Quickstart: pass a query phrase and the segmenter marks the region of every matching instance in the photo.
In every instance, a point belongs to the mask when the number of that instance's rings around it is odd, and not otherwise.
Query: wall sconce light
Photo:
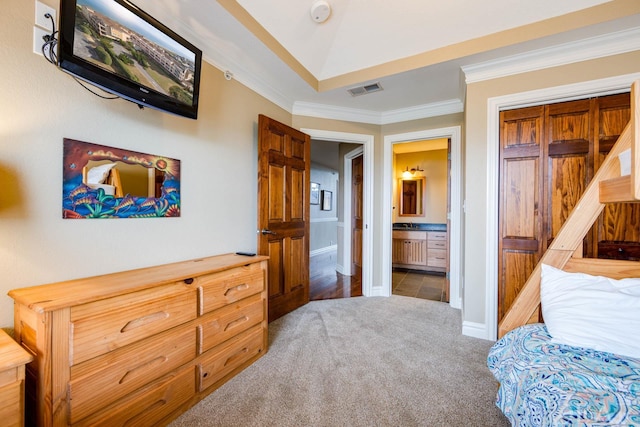
[[[421,172],[425,171],[418,166],[417,166],[414,168],[409,169],[408,165],[406,169],[406,170],[402,172],[403,179],[404,178],[410,178],[413,176],[415,176],[416,172]]]

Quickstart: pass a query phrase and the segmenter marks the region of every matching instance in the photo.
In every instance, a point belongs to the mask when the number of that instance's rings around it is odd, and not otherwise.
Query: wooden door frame
[[[485,253],[487,266],[485,281],[485,325],[470,325],[465,334],[465,326],[463,321],[463,334],[496,341],[498,323],[497,319],[498,297],[498,239],[499,227],[498,223],[499,177],[499,133],[500,129],[499,114],[501,110],[520,108],[530,106],[581,99],[592,96],[602,96],[629,91],[632,82],[640,78],[640,72],[626,75],[559,86],[489,98],[487,102],[487,185],[486,248]]]
[[[372,135],[302,128],[301,131],[307,134],[313,139],[336,142],[361,144],[363,159],[363,218],[362,291],[364,296],[380,296],[379,288],[373,288],[373,240],[372,236],[373,204],[373,170],[374,136]],[[344,190],[342,200],[344,204],[343,217],[343,223],[344,231],[348,230],[349,236],[351,232],[351,192],[350,185],[342,185]],[[342,274],[350,273],[351,239],[344,238],[344,232],[342,241],[343,247]],[[351,174],[351,159],[347,161],[345,156],[345,166],[343,183],[350,182]],[[347,156],[352,155],[359,148],[348,153]],[[347,253],[349,257],[347,262]]]
[[[393,175],[393,144],[413,142],[423,140],[447,138],[451,139],[451,187],[449,191],[451,195],[451,210],[448,214],[451,226],[448,231],[450,242],[449,248],[450,282],[450,305],[454,308],[462,309],[462,236],[461,232],[462,228],[462,155],[461,126],[445,127],[400,134],[384,136],[383,159],[383,199],[382,206],[384,206],[382,217],[382,273],[384,293],[391,296],[392,278],[391,258],[392,236],[392,214],[393,202],[392,197]]]

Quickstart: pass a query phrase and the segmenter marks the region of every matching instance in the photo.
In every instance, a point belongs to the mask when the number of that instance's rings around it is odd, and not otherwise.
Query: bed
[[[514,426],[640,426],[640,278],[615,279],[583,273],[570,273],[542,263],[540,284],[541,306],[545,322],[523,325],[507,333],[491,348],[487,361],[488,367],[500,384],[496,404]]]
[[[619,356],[606,352],[554,343],[543,323],[525,325],[510,332],[495,344],[490,351],[488,359],[489,369],[501,384],[497,396],[496,404],[513,426],[557,426],[610,425],[623,426],[640,425],[640,359]]]

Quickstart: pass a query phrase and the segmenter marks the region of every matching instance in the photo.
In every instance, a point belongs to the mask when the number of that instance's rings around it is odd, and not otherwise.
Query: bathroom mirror
[[[176,217],[180,216],[180,160],[64,138],[63,180],[63,218],[131,218]]]
[[[401,178],[399,181],[398,191],[399,197],[399,216],[410,216],[414,217],[419,216],[424,216],[425,212],[426,196],[425,197],[426,177],[415,177],[413,178]]]

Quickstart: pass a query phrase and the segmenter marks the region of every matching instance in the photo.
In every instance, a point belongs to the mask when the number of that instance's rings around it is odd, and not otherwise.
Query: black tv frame
[[[79,78],[108,92],[139,105],[175,114],[193,119],[197,119],[202,57],[202,52],[193,45],[145,12],[126,0],[101,0],[101,1],[117,3],[136,17],[149,24],[158,32],[162,33],[194,54],[193,101],[191,105],[181,102],[170,96],[95,65],[74,54],[73,50],[75,34],[76,10],[77,0],[61,0],[58,65],[61,69]]]

